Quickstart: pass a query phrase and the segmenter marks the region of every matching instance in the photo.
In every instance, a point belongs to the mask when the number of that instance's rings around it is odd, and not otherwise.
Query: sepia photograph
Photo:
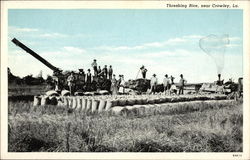
[[[99,8],[60,8],[56,9],[46,8],[8,8],[7,13],[6,55],[7,65],[3,68],[7,73],[7,111],[6,115],[7,123],[7,153],[23,152],[27,153],[36,152],[92,153],[97,152],[136,153],[140,152],[167,153],[243,153],[243,109],[245,104],[245,79],[249,80],[244,71],[244,14],[243,9],[231,9],[226,9],[155,9],[115,8],[111,9]],[[235,154],[239,159],[242,154]]]

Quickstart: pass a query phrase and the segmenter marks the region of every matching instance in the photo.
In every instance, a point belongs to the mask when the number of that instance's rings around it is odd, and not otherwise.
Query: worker
[[[170,94],[173,93],[177,94],[177,89],[175,84],[174,83],[174,79],[176,78],[171,75],[170,78],[170,84],[171,82],[170,87],[170,93],[169,91]]]
[[[88,69],[88,71],[86,75],[86,83],[88,83],[88,84],[92,82],[92,76],[90,71],[92,70]]]
[[[79,69],[78,78],[79,84],[81,87],[82,89],[82,87],[85,83],[85,75],[86,77],[84,70],[83,69]]]
[[[150,83],[151,87],[150,92],[151,93],[155,94],[156,90],[156,88],[158,81],[156,77],[156,74],[153,74],[152,79],[151,77]]]
[[[98,66],[98,71],[97,69],[98,76],[100,74],[102,70],[101,71],[101,66]]]
[[[147,78],[146,77],[146,74],[147,70],[143,64],[141,68],[140,68],[142,75],[143,79]]]
[[[91,65],[92,66],[94,71],[94,75],[97,76],[97,72],[98,72],[96,59],[94,59]]]
[[[113,70],[112,65],[110,65],[108,71],[108,77],[110,81],[112,78]]]
[[[238,94],[238,98],[242,98],[243,96],[243,79],[241,76],[238,80],[238,86],[237,90]]]
[[[90,71],[92,70],[88,69],[88,71],[86,75],[86,90],[89,91],[91,90],[92,76]]]
[[[124,92],[124,88],[125,84],[124,75],[121,75],[121,78],[119,86],[119,93],[123,94]]]
[[[187,81],[183,78],[183,74],[180,75],[179,88],[179,96],[181,94],[185,94],[183,93],[184,91],[184,86],[186,82]]]
[[[75,81],[74,72],[71,72],[70,76],[68,76],[67,80],[70,92],[71,95],[74,95],[74,83]]]
[[[111,86],[110,90],[112,94],[113,95],[117,95],[117,81],[115,77],[115,74],[113,74],[113,78],[111,80]]]
[[[170,95],[170,89],[171,85],[170,84],[170,80],[167,74],[166,74],[163,80],[163,84],[165,96],[166,94],[169,95]]]
[[[103,74],[105,79],[107,79],[108,75],[108,69],[106,64],[103,69]]]

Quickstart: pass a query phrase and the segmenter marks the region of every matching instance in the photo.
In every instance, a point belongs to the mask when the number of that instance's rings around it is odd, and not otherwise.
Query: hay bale
[[[125,107],[115,106],[110,109],[112,114],[119,115],[127,115],[128,111],[129,110]]]
[[[46,93],[47,96],[59,96],[59,95],[56,91],[52,90],[48,91]]]
[[[37,96],[34,96],[33,106],[37,106],[41,105],[41,97]]]
[[[101,112],[105,110],[106,102],[106,100],[101,99],[98,107],[98,112]]]
[[[66,90],[62,90],[61,93],[62,96],[70,96],[70,91]]]

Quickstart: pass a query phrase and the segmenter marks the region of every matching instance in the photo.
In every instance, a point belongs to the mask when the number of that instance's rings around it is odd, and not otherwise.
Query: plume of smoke
[[[218,36],[216,35],[209,35],[205,37],[200,39],[199,44],[200,48],[208,55],[213,59],[216,65],[217,69],[217,74],[221,74],[222,71],[224,67],[224,55],[227,47],[230,42],[229,40],[229,36],[227,35]]]

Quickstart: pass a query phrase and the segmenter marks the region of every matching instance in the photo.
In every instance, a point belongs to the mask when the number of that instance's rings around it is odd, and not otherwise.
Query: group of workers
[[[111,65],[110,64],[109,69],[106,64],[101,70],[101,67],[97,65],[97,61],[95,58],[91,64],[91,65],[93,69],[94,73],[93,77],[89,68],[86,74],[83,69],[79,69],[79,72],[76,76],[74,72],[72,72],[67,78],[67,84],[72,95],[74,91],[74,86],[76,85],[76,81],[79,85],[83,85],[82,86],[86,84],[87,87],[91,85],[93,78],[94,77],[98,78],[100,77],[105,79],[109,79],[111,81],[111,85],[110,90],[113,95],[115,95],[119,93],[124,93],[124,89],[125,85],[124,75],[119,75],[119,77],[117,80],[115,74],[113,74],[113,69]],[[175,78],[171,75],[169,78],[167,74],[166,74],[163,80],[164,93],[167,94],[171,94],[171,91],[176,90],[177,90],[176,86],[174,84],[174,80]],[[151,94],[155,94],[157,85],[158,85],[158,80],[155,73],[150,80],[150,92]],[[187,81],[184,79],[182,74],[180,75],[179,88],[179,94],[183,94],[184,90],[184,86]],[[143,79],[147,79],[146,78],[147,69],[143,65],[140,69]]]
[[[74,91],[74,88],[77,82],[80,86],[86,85],[87,88],[90,87],[92,82],[93,82],[94,78],[102,78],[107,79],[111,81],[111,86],[110,90],[112,93],[113,94],[117,94],[118,92],[123,93],[124,91],[124,86],[125,82],[124,79],[124,75],[119,75],[119,79],[117,80],[115,76],[115,74],[113,74],[113,69],[111,64],[108,69],[107,65],[105,65],[101,70],[101,66],[99,66],[97,65],[97,61],[95,58],[91,64],[91,65],[93,69],[94,75],[91,74],[91,71],[92,70],[88,69],[86,74],[83,69],[79,69],[79,71],[76,75],[74,72],[71,72],[69,76],[67,78],[67,83],[71,94],[73,95]]]
[[[94,59],[91,65],[93,67],[94,75],[99,77],[100,76],[107,79],[111,80],[112,79],[113,69],[111,64],[109,67],[108,69],[107,65],[103,65],[105,66],[101,69],[101,68],[102,67],[97,65],[97,61],[98,60]]]
[[[171,93],[171,91],[177,90],[176,85],[174,83],[174,79],[175,79],[172,75],[169,77],[168,78],[168,74],[166,74],[163,80],[164,93],[170,95]],[[158,80],[155,73],[154,75],[153,73],[153,75],[150,80],[150,87],[151,85],[150,92],[151,94],[155,94],[157,85],[158,84]],[[184,87],[187,81],[184,79],[183,74],[180,75],[179,86],[178,84],[179,88],[179,93],[177,94],[181,95],[179,94],[184,94]],[[143,79],[146,79],[146,74],[147,70],[143,64],[141,68],[140,68],[142,75]]]
[[[174,80],[175,78],[171,75],[169,78],[167,74],[166,74],[163,80],[163,84],[164,92],[165,94],[170,95],[171,93],[172,92],[177,91],[176,85],[174,84]],[[158,84],[158,80],[156,76],[156,74],[153,74],[152,78],[150,80],[150,87],[151,85],[150,92],[151,94],[155,94],[157,85]],[[178,83],[179,91],[178,93],[179,95],[184,94],[184,87],[187,81],[183,78],[183,74],[180,75],[179,85]]]

